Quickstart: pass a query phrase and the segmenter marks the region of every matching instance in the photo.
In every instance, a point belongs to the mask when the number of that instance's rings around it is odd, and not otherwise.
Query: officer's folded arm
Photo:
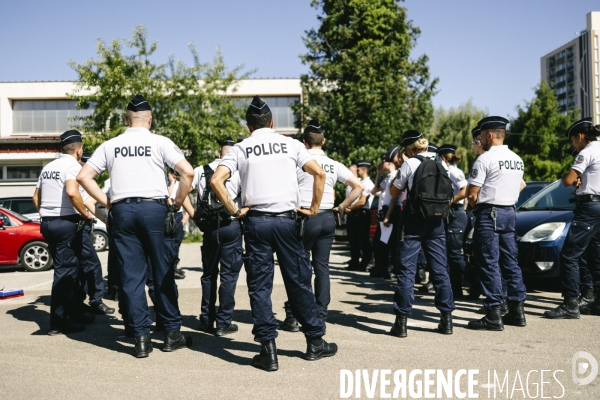
[[[579,177],[581,173],[577,170],[571,169],[562,179],[563,186],[567,187],[572,185],[576,185]]]
[[[102,190],[98,185],[94,179],[98,174],[94,169],[87,164],[82,167],[76,178],[77,182],[81,185],[88,194],[95,199],[101,204],[108,210],[110,206],[107,195]]]
[[[231,215],[237,218],[243,218],[251,207],[245,206],[240,209],[235,201],[231,197],[225,185],[226,180],[230,178],[231,172],[227,166],[219,165],[213,174],[210,184],[220,200],[224,204]]]
[[[72,179],[70,179],[65,182],[66,186],[65,190],[70,202],[83,218],[89,220],[93,220],[93,217],[85,206],[83,200],[79,191],[79,185],[77,181]]]
[[[337,210],[342,218],[346,210],[361,194],[363,192],[364,188],[357,177],[351,176],[346,182],[347,186],[351,187],[351,191],[345,199],[345,200],[341,202],[336,210]]]
[[[305,163],[302,168],[305,172],[313,176],[314,179],[313,184],[313,195],[311,205],[309,209],[296,208],[297,212],[306,216],[313,216],[318,213],[322,198],[325,184],[326,174],[320,165],[313,159]]]
[[[179,185],[175,197],[174,203],[176,207],[181,207],[190,190],[194,176],[194,172],[192,166],[187,160],[183,159],[176,164],[174,169],[178,172],[180,176]]]
[[[476,205],[479,193],[481,189],[479,186],[474,186],[476,185],[469,184],[467,188],[467,200],[470,206],[474,208],[476,207]]]

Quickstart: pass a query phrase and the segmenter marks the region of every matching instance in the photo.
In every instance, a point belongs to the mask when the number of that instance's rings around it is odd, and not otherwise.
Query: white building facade
[[[40,172],[42,167],[59,156],[60,148],[59,135],[77,124],[72,117],[88,115],[92,110],[77,110],[75,101],[68,99],[67,94],[74,92],[74,82],[0,82],[0,197],[32,196]],[[239,100],[240,104],[249,103],[251,96],[259,95],[269,106],[273,114],[275,130],[283,134],[293,134],[299,132],[295,126],[295,120],[291,105],[302,100],[300,79],[248,79],[240,82],[236,92],[226,94]]]

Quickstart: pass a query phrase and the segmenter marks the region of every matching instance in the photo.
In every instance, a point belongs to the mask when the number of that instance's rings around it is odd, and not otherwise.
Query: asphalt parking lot
[[[281,332],[277,342],[280,370],[269,374],[250,366],[252,357],[261,349],[251,335],[252,323],[244,272],[239,278],[234,319],[241,329],[235,335],[218,338],[196,331],[199,310],[201,269],[199,244],[183,244],[180,257],[187,279],[177,281],[184,324],[183,330],[193,338],[193,347],[172,353],[161,353],[162,333],[152,334],[155,349],[149,358],[137,360],[133,355],[133,339],[123,337],[119,315],[98,317],[84,332],[56,337],[47,336],[52,272],[30,273],[16,271],[0,272],[0,287],[25,289],[26,297],[0,301],[0,325],[2,333],[0,344],[0,394],[7,399],[34,398],[184,398],[336,399],[346,395],[351,398],[383,398],[386,393],[402,397],[404,384],[406,398],[424,396],[426,388],[440,399],[448,397],[435,374],[434,383],[429,388],[425,370],[453,370],[454,387],[468,396],[469,373],[472,394],[484,398],[533,398],[600,399],[600,377],[585,385],[576,385],[572,376],[573,364],[580,379],[594,370],[593,362],[573,358],[575,353],[583,351],[600,360],[600,317],[584,316],[579,320],[555,321],[540,318],[544,310],[561,302],[560,293],[530,289],[526,306],[528,326],[524,328],[507,327],[504,332],[476,332],[465,329],[468,319],[479,318],[480,301],[457,300],[454,335],[446,336],[434,332],[438,318],[431,296],[415,292],[415,304],[406,340],[387,335],[394,320],[392,309],[393,284],[379,279],[372,279],[365,273],[347,272],[343,268],[349,254],[344,246],[336,245],[331,258],[332,295],[326,340],[338,343],[339,351],[335,357],[314,362],[305,361],[302,357],[306,345],[302,333]],[[272,305],[279,321],[284,318],[283,303],[287,299],[280,273],[276,271]],[[390,369],[386,379],[392,382],[382,390],[380,375]],[[99,254],[105,268],[107,252]],[[358,369],[360,376],[360,388],[356,388]],[[461,378],[458,370],[466,370]],[[115,308],[115,302],[105,301]]]

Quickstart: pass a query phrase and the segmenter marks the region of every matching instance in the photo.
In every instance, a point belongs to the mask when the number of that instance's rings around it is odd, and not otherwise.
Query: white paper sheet
[[[388,243],[393,228],[393,224],[390,223],[388,227],[387,227],[381,222],[379,222],[381,230],[381,234],[380,241],[386,244]]]

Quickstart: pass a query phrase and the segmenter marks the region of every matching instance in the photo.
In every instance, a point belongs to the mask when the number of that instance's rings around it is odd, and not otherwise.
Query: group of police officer
[[[146,358],[153,349],[150,334],[151,321],[145,290],[149,278],[152,282],[157,323],[164,331],[163,352],[191,346],[191,338],[182,335],[177,287],[174,278],[178,244],[166,244],[180,233],[165,231],[166,221],[182,207],[197,221],[188,193],[196,188],[199,201],[214,193],[228,212],[226,219],[203,225],[204,241],[201,250],[203,267],[200,330],[220,337],[239,330],[233,319],[235,289],[240,270],[245,266],[254,326],[252,332],[262,351],[251,361],[255,367],[269,371],[278,370],[276,345],[277,329],[298,331],[301,324],[307,342],[306,359],[316,360],[337,354],[337,345],[323,341],[330,298],[329,257],[335,233],[336,217],[348,217],[351,254],[349,270],[365,270],[373,255],[368,235],[370,199],[377,189],[369,177],[369,162],[356,162],[356,173],[326,156],[321,147],[326,143],[319,121],[311,120],[303,131],[302,142],[276,133],[273,129],[273,116],[267,104],[255,95],[245,114],[250,136],[239,143],[227,139],[222,145],[219,157],[210,164],[193,169],[180,149],[168,138],[150,132],[152,117],[150,104],[139,94],[127,105],[126,132],[102,144],[81,168],[81,134],[71,130],[62,135],[63,156],[44,167],[34,198],[42,216],[42,230],[56,264],[52,291],[50,335],[82,330],[81,291],[87,281],[87,292],[95,299],[94,279],[77,279],[84,269],[79,241],[88,235],[92,218],[82,201],[82,193],[109,210],[111,245],[118,271],[120,309],[126,328],[135,339],[135,355]],[[390,165],[385,183],[378,183],[387,206],[382,222],[393,230],[386,244],[398,279],[393,301],[396,318],[390,334],[400,337],[407,337],[407,321],[414,299],[414,286],[419,264],[427,265],[440,316],[439,333],[453,334],[454,298],[462,296],[462,277],[466,267],[461,249],[467,222],[464,199],[474,211],[474,239],[486,316],[467,325],[472,329],[502,331],[505,325],[526,326],[523,303],[527,294],[517,259],[515,228],[515,204],[522,186],[524,162],[504,144],[507,120],[500,117],[486,117],[473,130],[473,146],[483,148],[467,180],[455,164],[459,161],[455,146],[448,144],[435,148],[416,130],[405,131],[401,146],[391,146],[383,157]],[[600,185],[593,183],[600,171],[600,148],[590,130],[597,129],[587,120],[574,124],[567,133],[579,154],[572,169],[563,180],[565,185],[578,184],[578,208],[562,254],[565,303],[545,316],[552,318],[578,318],[579,285],[578,260],[590,241],[600,240],[600,209],[595,206],[600,199]],[[450,217],[422,219],[408,197],[420,167],[432,169],[451,182]],[[286,318],[280,326],[275,320],[271,300],[276,252],[287,295]],[[104,192],[93,179],[105,170],[110,174],[110,189]],[[346,198],[334,208],[336,181],[347,185]],[[178,173],[179,183],[168,188],[165,177],[165,164]],[[91,300],[92,307],[105,313],[115,312],[102,304]],[[314,293],[311,282],[313,270],[315,274]],[[217,309],[217,279],[220,283]],[[507,313],[501,310],[507,298]]]

